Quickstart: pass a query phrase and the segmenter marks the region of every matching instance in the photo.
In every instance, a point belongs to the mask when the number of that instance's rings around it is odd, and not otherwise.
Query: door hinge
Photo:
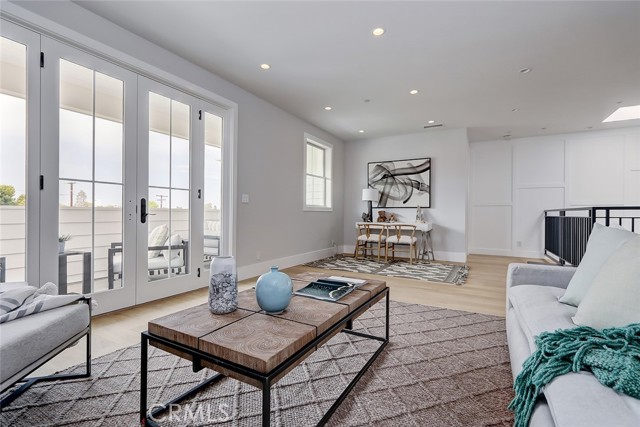
[[[199,120],[202,120],[202,110],[199,110]]]
[[[41,52],[40,55],[40,67],[43,68],[44,68],[44,52]]]
[[[40,190],[44,190],[44,176],[42,175],[40,175],[39,180],[39,186]]]
[[[201,269],[199,268],[197,268],[197,277],[200,277],[201,273]]]
[[[198,199],[201,199],[202,197],[202,190],[200,189],[198,189],[197,195]]]

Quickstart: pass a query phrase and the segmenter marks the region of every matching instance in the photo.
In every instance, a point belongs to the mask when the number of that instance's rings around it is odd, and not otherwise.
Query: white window
[[[332,211],[332,145],[310,135],[305,133],[305,157],[304,210],[315,211],[313,210]]]

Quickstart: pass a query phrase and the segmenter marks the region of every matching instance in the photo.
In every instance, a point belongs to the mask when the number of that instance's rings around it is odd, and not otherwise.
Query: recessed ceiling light
[[[367,103],[371,102],[371,100],[369,99],[365,99],[364,102]]]
[[[364,133],[365,131],[361,129],[362,130],[357,131],[360,133]]]
[[[414,89],[409,92],[409,93],[413,95],[417,94],[419,91],[416,89]]]
[[[375,36],[380,36],[384,34],[386,29],[379,27],[372,30],[372,34]]]
[[[593,127],[592,126],[588,126],[587,129],[592,129]]]
[[[268,64],[264,63],[260,65],[260,68],[263,70],[268,70],[272,67]]]
[[[541,130],[547,130],[547,128],[546,127],[542,127]]]
[[[532,71],[532,69],[530,68],[524,68],[519,71],[519,72],[523,74],[526,74]]]
[[[511,110],[513,111],[511,112],[517,112],[521,110],[519,108],[515,108]]]
[[[608,122],[620,121],[636,119],[640,119],[640,105],[636,105],[634,106],[620,107],[604,120],[603,119],[603,123]]]
[[[327,111],[333,110],[332,109],[332,107],[328,106],[327,106],[323,108]]]
[[[430,120],[429,119],[428,124],[432,124],[436,122],[434,120]]]

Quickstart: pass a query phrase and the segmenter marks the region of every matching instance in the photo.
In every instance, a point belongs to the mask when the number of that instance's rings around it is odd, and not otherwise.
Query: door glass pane
[[[152,281],[171,277],[188,273],[190,222],[190,106],[154,93],[149,93],[149,175],[148,210],[150,215],[148,219],[148,280]]]
[[[79,179],[90,181],[93,177],[93,76],[94,72],[90,69],[61,59],[60,64],[60,131],[59,154],[60,177]]]
[[[0,36],[0,282],[9,281],[26,281],[26,131],[26,57],[27,51],[26,46]]]
[[[157,186],[168,187],[170,175],[170,155],[171,151],[170,147],[171,103],[171,99],[150,92],[149,100],[149,186]]]
[[[172,104],[171,159],[171,187],[176,188],[189,189],[189,147],[189,113],[190,109],[189,106],[172,100]]]
[[[222,181],[222,118],[205,112],[204,118],[205,120],[204,175],[204,267],[209,268],[212,257],[221,255],[220,250],[221,237]]]
[[[124,101],[123,97],[124,91],[122,81],[101,73],[95,72],[95,109],[96,113],[95,126],[95,158],[100,160],[95,162],[95,180],[122,184],[123,170],[123,138],[124,132],[123,125]]]
[[[123,286],[123,270],[126,258],[123,254],[123,177],[124,85],[122,81],[77,64],[60,59],[60,135],[59,162],[60,166],[59,195],[59,285],[61,293],[68,292],[86,293],[103,291]]]

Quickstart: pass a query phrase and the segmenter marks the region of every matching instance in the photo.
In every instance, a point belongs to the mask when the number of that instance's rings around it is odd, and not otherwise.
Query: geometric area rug
[[[388,276],[459,285],[463,284],[469,272],[469,267],[465,265],[455,265],[421,261],[417,260],[412,264],[406,261],[398,260],[386,262],[379,262],[366,258],[362,258],[356,259],[352,257],[346,257],[341,255],[331,257],[304,264],[310,267],[353,272],[383,275]]]
[[[504,319],[493,316],[392,301],[390,315],[390,342],[328,422],[329,426],[423,426],[428,427],[461,426],[513,426],[513,416],[507,407],[513,395]],[[140,366],[140,347],[135,345],[92,360],[92,378],[35,385],[0,413],[0,426],[101,426],[132,427],[138,425]],[[278,382],[271,390],[272,426],[314,426],[378,346],[376,342],[352,335],[338,334]],[[253,387],[225,377],[184,403],[179,411],[158,415],[162,426],[206,426],[251,427],[260,425],[261,392]],[[206,369],[193,374],[190,363],[150,346],[149,375],[149,403],[166,402],[213,373]],[[354,321],[354,329],[377,335],[384,335],[384,300]],[[66,372],[82,369],[76,366]]]

